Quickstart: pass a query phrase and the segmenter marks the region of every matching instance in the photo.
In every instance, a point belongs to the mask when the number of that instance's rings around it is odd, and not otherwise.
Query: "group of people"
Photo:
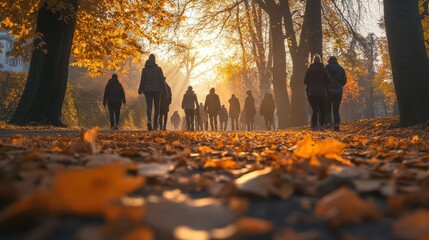
[[[336,57],[330,57],[326,66],[323,64],[319,55],[315,55],[312,63],[307,70],[304,82],[307,87],[306,91],[308,99],[312,109],[311,126],[311,130],[323,129],[329,127],[332,123],[332,114],[333,116],[333,128],[336,132],[340,130],[340,115],[339,110],[343,92],[343,86],[347,83],[347,79],[345,71],[338,62]]]
[[[342,98],[343,88],[347,81],[346,73],[339,64],[336,57],[330,57],[328,65],[324,66],[319,55],[315,55],[312,63],[307,70],[304,81],[308,100],[312,108],[311,127],[314,130],[327,127],[332,124],[331,116],[334,115],[333,124],[334,130],[339,131],[340,118],[339,109]],[[229,117],[231,121],[231,130],[239,130],[239,118],[244,119],[246,128],[249,132],[254,129],[256,111],[255,100],[250,90],[246,92],[247,96],[242,110],[239,99],[233,94],[229,100],[229,111],[222,105],[219,97],[216,93],[214,88],[210,88],[210,93],[206,96],[205,103],[199,103],[192,86],[189,86],[184,96],[181,104],[186,116],[186,130],[190,131],[199,130],[208,130],[209,123],[212,131],[218,131],[218,118],[220,123],[219,130],[226,130]],[[147,109],[147,130],[166,130],[168,112],[172,99],[172,93],[161,68],[156,63],[155,55],[151,54],[146,62],[142,72],[138,94],[145,94]],[[106,85],[103,101],[104,107],[108,106],[110,117],[111,129],[118,129],[120,118],[121,105],[126,104],[125,91],[115,73]],[[264,118],[266,130],[275,129],[274,113],[276,108],[272,93],[265,93],[261,103],[259,112]],[[180,116],[176,110],[170,119],[175,130],[179,130]],[[155,111],[152,119],[152,110]]]
[[[184,109],[186,117],[186,130],[190,131],[199,130],[208,130],[209,123],[212,131],[218,131],[218,118],[220,125],[220,130],[226,130],[229,117],[231,120],[231,130],[239,130],[239,118],[244,115],[247,130],[250,131],[254,129],[254,124],[256,112],[255,101],[251,90],[247,91],[247,95],[243,110],[241,108],[239,99],[233,93],[229,101],[229,112],[225,105],[221,105],[220,97],[216,93],[214,88],[210,88],[210,93],[206,96],[205,103],[198,103],[197,95],[195,93],[192,86],[189,86],[187,92],[184,94],[182,102],[182,108]],[[270,93],[266,93],[260,107],[260,114],[264,116],[267,130],[274,129],[274,117],[275,105],[273,97]],[[171,120],[176,129],[180,120],[177,112],[173,113],[175,124],[173,121],[173,116]]]
[[[161,67],[156,64],[156,59],[154,54],[150,54],[142,71],[138,94],[144,94],[145,96],[147,108],[147,128],[149,131],[158,129],[162,130],[166,130],[167,122],[167,116],[169,111],[169,107],[172,101],[172,95],[170,86],[167,84]],[[111,128],[117,130],[119,126],[120,116],[120,111],[122,104],[126,104],[125,92],[116,74],[113,74],[111,79],[107,83],[104,94],[103,103],[104,107],[108,106],[110,117]],[[152,111],[154,108],[154,115],[152,119]]]

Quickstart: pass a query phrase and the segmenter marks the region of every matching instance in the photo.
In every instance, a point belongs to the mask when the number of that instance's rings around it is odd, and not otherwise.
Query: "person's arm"
[[[160,77],[159,75],[161,83],[162,93],[163,94],[167,93],[168,89],[167,91],[166,81],[166,77],[164,76],[162,68],[159,67]]]
[[[146,79],[145,78],[144,73],[144,69],[143,69],[141,74],[141,78],[139,87],[138,94],[142,94],[143,92],[144,87]]]
[[[105,88],[103,99],[103,106],[106,106],[108,97],[109,88],[109,84],[107,84]]]
[[[196,108],[198,111],[199,114],[199,109],[198,100],[196,95],[195,93],[195,97],[194,101],[195,99],[195,104]]]
[[[207,113],[208,107],[208,96],[206,96],[204,107],[204,108]]]
[[[183,110],[184,109],[185,109],[184,105],[185,103],[185,99],[186,93],[183,97],[181,106]]]
[[[346,73],[344,69],[342,69],[342,79],[341,77],[342,83],[341,81],[342,86],[345,86],[347,82],[347,77]]]
[[[309,76],[310,78],[309,70],[307,69],[304,80],[304,84],[307,85],[309,84]]]

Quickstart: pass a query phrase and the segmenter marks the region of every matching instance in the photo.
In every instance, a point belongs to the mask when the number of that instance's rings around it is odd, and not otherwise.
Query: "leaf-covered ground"
[[[302,128],[270,132],[148,132],[144,131],[118,132],[91,130],[82,133],[55,129],[0,129],[0,239],[278,239],[429,239],[429,129],[427,125],[407,129],[394,127],[396,119],[375,120],[364,120],[344,125],[341,132],[324,131],[312,132]]]

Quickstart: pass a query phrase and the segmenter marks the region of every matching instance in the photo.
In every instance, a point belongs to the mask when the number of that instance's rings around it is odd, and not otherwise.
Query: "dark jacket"
[[[344,68],[340,66],[337,62],[333,61],[326,65],[326,70],[328,73],[330,78],[328,86],[328,90],[329,94],[339,94],[343,93],[343,86],[347,83],[347,79],[346,74]]]
[[[227,121],[228,119],[228,112],[226,108],[224,107],[222,108],[221,108],[220,112],[219,117],[221,121]]]
[[[184,94],[182,102],[182,109],[186,110],[193,109],[197,109],[198,107],[198,102],[196,94],[195,95],[194,91],[189,91],[189,90]]]
[[[166,89],[165,80],[162,69],[155,63],[156,62],[150,59],[146,61],[145,66],[142,71],[140,85],[138,90],[139,94],[149,92],[160,93],[168,91]]]
[[[168,113],[169,111],[169,105],[171,104],[172,100],[172,95],[170,86],[166,83],[166,87],[167,91],[161,95],[160,105],[160,109],[161,113]]]
[[[239,118],[241,110],[239,99],[236,97],[232,97],[234,98],[229,99],[230,106],[229,107],[229,116],[232,118]]]
[[[209,93],[211,94],[207,95],[205,102],[205,110],[210,114],[218,114],[221,108],[220,100],[218,95],[215,93]]]
[[[105,88],[103,100],[103,105],[110,104],[121,103],[126,104],[125,92],[121,84],[118,79],[110,79],[107,84]]]
[[[252,116],[256,115],[255,101],[253,97],[254,96],[248,96],[245,100],[244,109],[246,116]]]
[[[327,90],[329,82],[329,77],[326,70],[325,69],[324,65],[321,63],[314,63],[310,65],[310,66],[307,70],[304,82],[307,86],[307,96],[328,96],[328,92]]]
[[[264,116],[265,117],[271,117],[271,119],[274,115],[275,107],[275,103],[272,95],[270,94],[266,94],[263,99],[260,108],[260,114]]]

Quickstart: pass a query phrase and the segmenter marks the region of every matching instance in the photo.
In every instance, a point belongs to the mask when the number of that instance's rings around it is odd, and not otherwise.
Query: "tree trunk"
[[[384,0],[384,8],[386,29],[394,83],[398,102],[401,125],[408,126],[429,121],[429,63],[425,48],[422,27],[419,16],[419,9],[418,0]]]
[[[37,24],[36,31],[42,34],[42,40],[35,40],[35,45],[39,44],[43,40],[46,44],[47,54],[40,48],[33,51],[26,85],[22,97],[10,123],[19,125],[36,124],[63,126],[61,119],[62,110],[67,84],[69,62],[74,33],[76,18],[70,18],[67,23],[63,20],[59,20],[60,13],[54,13],[44,5],[39,10],[37,18]],[[69,0],[69,3],[73,5],[77,11],[77,0]]]
[[[312,59],[314,55],[319,54],[322,58],[323,60],[323,43],[322,22],[321,13],[322,9],[321,0],[310,0],[306,3],[310,6],[308,6],[309,13],[308,11],[309,25],[309,45],[311,56]]]
[[[286,55],[284,37],[283,29],[282,24],[282,15],[281,11],[273,11],[270,15],[270,27],[272,35],[273,61],[273,68],[272,72],[273,80],[273,87],[275,96],[275,100],[277,108],[278,120],[278,124],[280,129],[284,129],[288,127],[289,121],[290,102],[289,100],[286,83]]]

